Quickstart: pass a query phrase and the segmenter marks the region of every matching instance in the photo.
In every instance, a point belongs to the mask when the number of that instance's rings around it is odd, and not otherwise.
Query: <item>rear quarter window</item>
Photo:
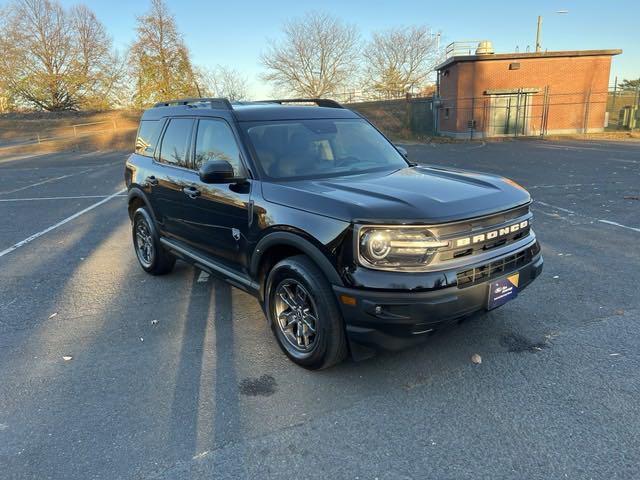
[[[193,120],[189,118],[171,118],[164,132],[160,147],[160,155],[158,161],[168,164],[181,167],[186,167],[188,163],[189,146],[191,142],[191,132],[193,124]]]
[[[153,156],[158,140],[160,133],[161,122],[158,120],[144,120],[140,122],[135,144],[135,153],[146,156],[151,157]]]

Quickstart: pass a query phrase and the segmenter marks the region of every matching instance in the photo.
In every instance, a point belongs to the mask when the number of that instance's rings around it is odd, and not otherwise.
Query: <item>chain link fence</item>
[[[592,133],[611,131],[628,131],[640,129],[640,95],[638,90],[621,92],[611,91],[589,91],[558,93],[551,93],[547,87],[541,90],[522,89],[503,91],[489,91],[481,97],[453,98],[438,98],[437,118],[438,133],[460,138],[516,136],[537,136]]]
[[[516,89],[487,91],[485,95],[477,97],[438,97],[432,94],[423,96],[407,94],[393,98],[372,99],[361,92],[352,92],[351,96],[341,100],[351,108],[365,115],[384,132],[394,138],[417,138],[439,135],[470,139],[478,138],[558,135],[640,130],[640,91],[613,89],[605,91],[590,91],[551,93],[548,87],[540,89]]]

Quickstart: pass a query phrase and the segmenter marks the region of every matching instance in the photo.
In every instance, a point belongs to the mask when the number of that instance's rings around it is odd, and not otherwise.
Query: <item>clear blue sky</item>
[[[166,0],[188,45],[195,63],[210,66],[224,63],[248,75],[254,97],[268,95],[271,89],[260,81],[259,55],[265,48],[267,38],[278,38],[282,21],[314,9],[329,11],[358,26],[365,39],[371,30],[411,24],[425,24],[443,32],[443,43],[468,39],[491,39],[497,52],[512,52],[517,45],[523,52],[527,45],[534,47],[537,15],[543,15],[542,46],[550,50],[622,48],[623,54],[613,58],[611,85],[616,75],[620,78],[640,78],[640,0],[608,1],[578,0],[569,1],[499,2],[490,0],[462,1],[437,1],[397,0],[385,2],[370,0],[326,0],[314,2],[302,0],[254,0],[230,1]],[[148,10],[148,2],[128,0],[84,0],[106,26],[118,48],[125,49],[133,41],[136,16]],[[79,1],[62,0],[63,5],[73,5]],[[568,10],[568,14],[556,14],[557,10]]]

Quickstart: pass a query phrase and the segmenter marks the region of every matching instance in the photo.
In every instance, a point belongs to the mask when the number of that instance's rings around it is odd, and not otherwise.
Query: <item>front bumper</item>
[[[418,343],[428,335],[447,323],[486,309],[489,283],[496,279],[519,272],[519,292],[528,286],[542,272],[543,260],[539,247],[536,243],[532,248],[534,252],[525,264],[515,265],[511,268],[504,268],[497,274],[491,275],[479,282],[475,281],[464,287],[457,286],[419,291],[395,290],[371,290],[333,286],[345,321],[352,353],[356,359],[369,357],[376,350],[398,350]],[[342,301],[343,295],[355,299],[355,304],[349,305]],[[458,278],[462,279],[461,275],[469,271],[467,267],[457,272]]]

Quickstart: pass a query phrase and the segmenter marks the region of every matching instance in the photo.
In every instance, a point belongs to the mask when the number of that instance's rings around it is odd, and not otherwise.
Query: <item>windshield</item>
[[[407,163],[394,147],[374,128],[367,122],[361,119],[316,119],[309,120],[273,121],[247,124],[245,128],[256,152],[261,168],[268,177],[279,179],[307,177],[318,177],[357,173],[381,169],[398,169],[406,167]]]

